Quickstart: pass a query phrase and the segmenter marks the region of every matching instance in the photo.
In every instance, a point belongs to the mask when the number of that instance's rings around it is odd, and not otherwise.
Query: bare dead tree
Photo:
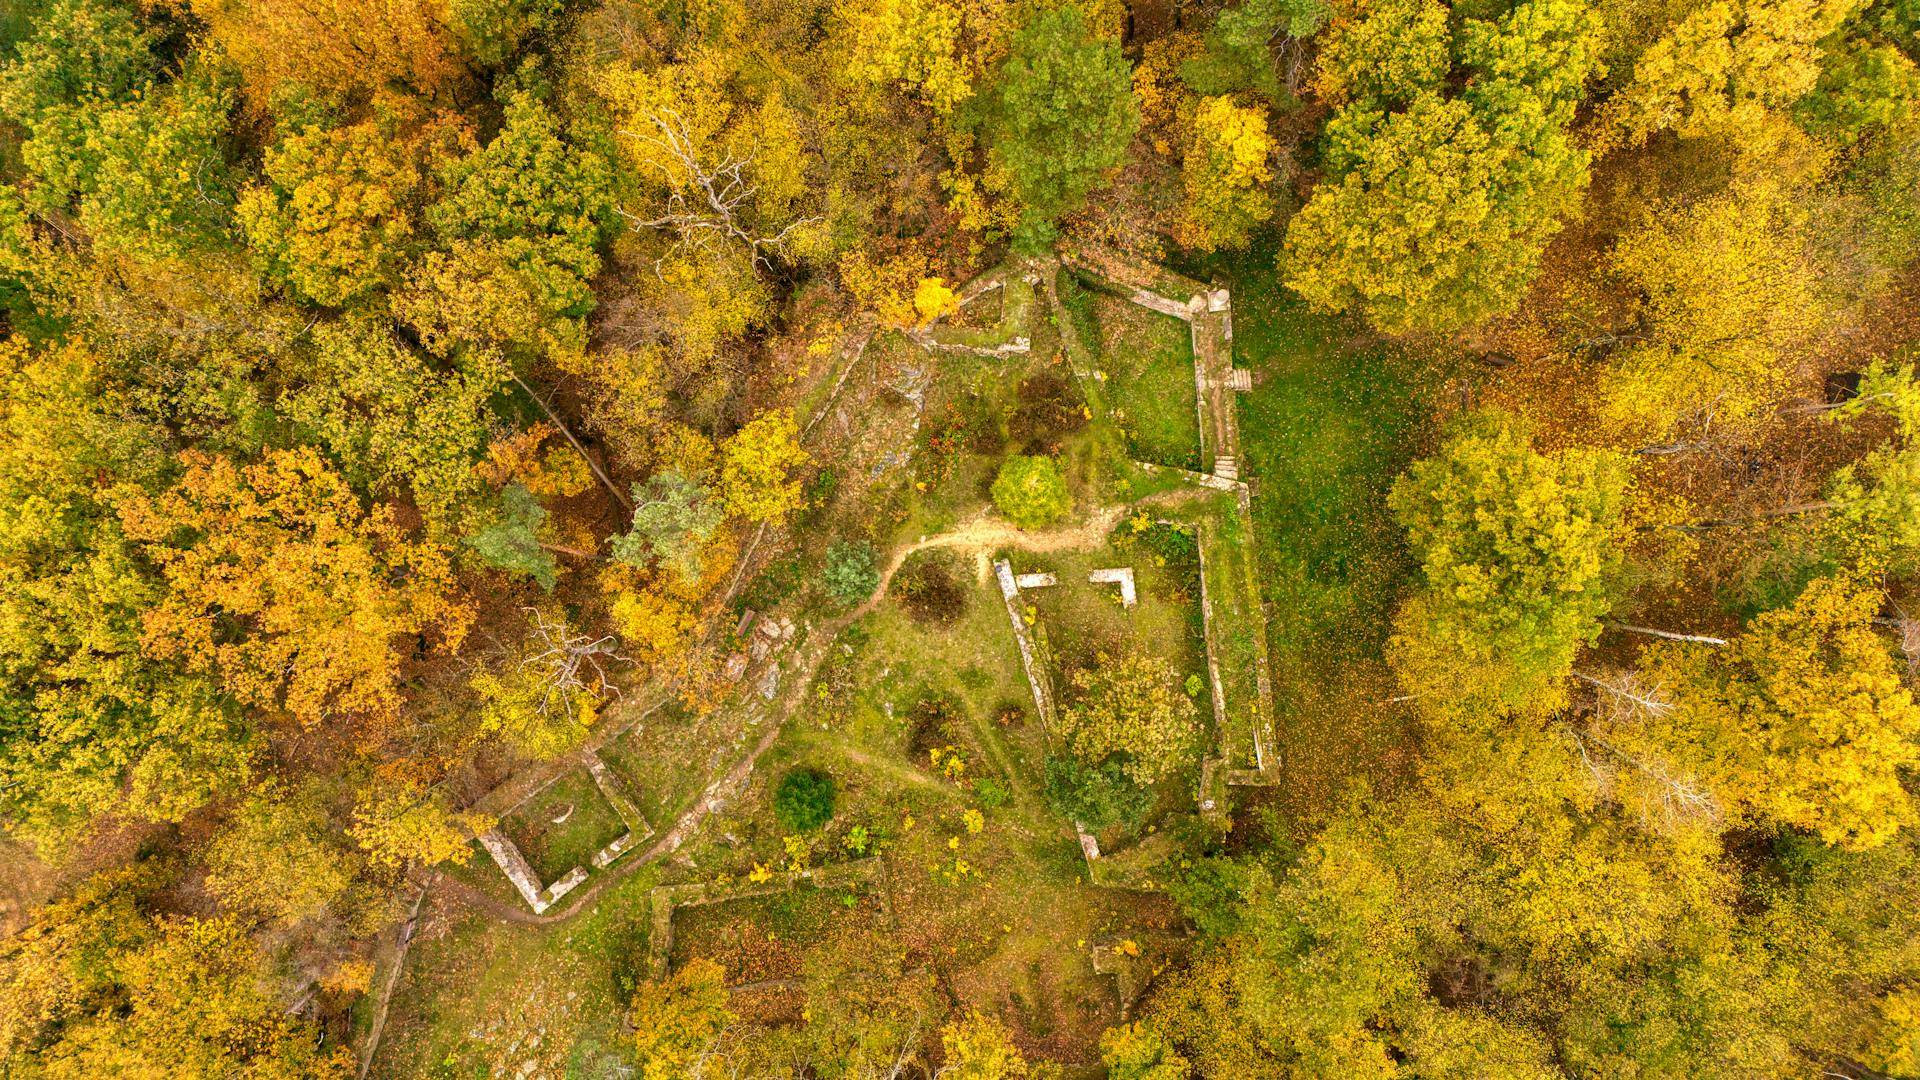
[[[518,663],[522,670],[534,674],[541,688],[537,709],[543,717],[558,707],[570,722],[574,719],[574,695],[583,692],[597,699],[618,696],[618,688],[609,680],[605,664],[614,662],[631,663],[630,658],[620,653],[614,635],[595,636],[576,632],[563,620],[550,622],[537,608],[524,608],[532,624],[531,647]]]
[[[1563,731],[1572,739],[1597,787],[1609,798],[1615,798],[1616,781],[1622,768],[1633,774],[1648,797],[1634,804],[1643,824],[1656,831],[1669,832],[1687,824],[1719,822],[1723,812],[1713,793],[1697,778],[1678,771],[1664,761],[1620,747],[1597,730],[1601,724],[1583,728],[1568,724]],[[1597,690],[1597,697],[1607,705],[1607,725],[1630,724],[1671,714],[1676,707],[1658,685],[1642,686],[1636,673],[1630,671],[1603,677],[1573,671],[1574,677]],[[1604,753],[1597,757],[1589,747]]]
[[[770,234],[746,227],[746,212],[758,190],[745,173],[758,155],[758,147],[741,157],[730,147],[722,148],[720,161],[710,165],[702,161],[684,118],[675,109],[648,110],[641,113],[652,130],[620,130],[620,134],[651,147],[677,166],[678,171],[652,155],[647,159],[661,171],[668,193],[665,213],[648,219],[619,207],[618,213],[638,227],[669,230],[677,234],[675,250],[699,249],[716,239],[736,242],[745,248],[756,270],[771,270],[770,256],[785,257],[788,239],[795,229],[821,219],[805,216]],[[657,272],[664,258],[655,264]]]
[[[1649,689],[1641,687],[1637,673],[1629,671],[1606,678],[1597,677],[1574,669],[1573,677],[1606,694],[1616,704],[1613,719],[1625,721],[1638,720],[1644,715],[1659,717],[1669,715],[1674,709],[1673,703],[1661,694],[1662,687],[1657,684]]]

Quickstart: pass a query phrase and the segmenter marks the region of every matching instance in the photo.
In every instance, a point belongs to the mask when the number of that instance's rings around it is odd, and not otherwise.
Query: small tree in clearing
[[[1072,499],[1056,461],[1050,457],[1014,455],[1001,466],[991,490],[992,499],[999,510],[1021,528],[1034,528],[1056,521],[1071,509]]]
[[[775,816],[782,828],[794,833],[810,832],[823,826],[832,818],[836,804],[836,786],[831,776],[822,770],[810,768],[800,768],[789,771],[782,779],[776,791],[774,801]]]
[[[1110,1080],[1180,1080],[1190,1075],[1190,1064],[1159,1031],[1146,1024],[1136,1023],[1107,1029],[1101,1036],[1102,1063],[1108,1067]]]
[[[865,543],[842,540],[831,545],[827,553],[823,582],[825,590],[837,601],[846,605],[855,605],[869,598],[879,584],[880,578],[873,548]]]

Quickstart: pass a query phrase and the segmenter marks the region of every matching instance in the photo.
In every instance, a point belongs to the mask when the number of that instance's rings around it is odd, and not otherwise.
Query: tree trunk
[[[1669,640],[1717,645],[1728,645],[1727,639],[1704,635],[1685,634],[1621,623],[1607,620],[1603,625],[1616,630],[1647,635]]]
[[[1651,526],[1656,528],[1689,533],[1705,532],[1720,528],[1752,524],[1763,520],[1831,509],[1834,504],[1829,500],[1820,500],[1812,502],[1795,504],[1761,511],[1739,518],[1716,519],[1688,524]]]
[[[543,542],[539,542],[539,546],[546,550],[557,553],[581,558],[597,560],[601,557],[592,552],[566,546]]]
[[[532,398],[582,457],[610,495],[623,507],[630,511],[633,507],[626,495],[619,490],[565,423],[534,389],[515,372],[512,376],[517,385]]]

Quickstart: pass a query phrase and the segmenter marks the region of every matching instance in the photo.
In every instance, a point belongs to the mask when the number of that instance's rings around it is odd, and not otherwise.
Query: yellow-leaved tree
[[[1920,706],[1901,681],[1888,646],[1874,630],[1871,621],[1882,600],[1878,592],[1842,578],[1826,578],[1809,585],[1793,605],[1757,616],[1747,631],[1726,646],[1661,644],[1644,663],[1646,681],[1672,688],[1672,707],[1653,711],[1636,743],[1696,768],[1712,781],[1724,805],[1817,834],[1826,842],[1860,850],[1878,846],[1917,820],[1914,801],[1900,777],[1920,762]]]
[[[1719,0],[1693,11],[1643,53],[1635,65],[1631,82],[1609,100],[1602,113],[1602,144],[1618,139],[1637,146],[1658,132],[1671,129],[1685,136],[1742,131],[1762,120],[1769,110],[1785,109],[1814,88],[1820,76],[1820,40],[1835,30],[1860,5],[1857,0],[1754,0],[1745,4]]]
[[[263,165],[266,182],[244,192],[235,211],[251,245],[265,262],[268,275],[298,297],[323,306],[338,307],[352,304],[396,282],[405,250],[418,228],[418,207],[413,205],[422,177],[410,149],[389,125],[370,122],[339,128],[300,131],[268,148]]]
[[[1688,205],[1671,205],[1621,237],[1608,256],[1611,270],[1638,298],[1646,339],[1618,353],[1603,381],[1603,416],[1622,440],[1640,445],[1668,436],[1677,424],[1712,417],[1716,422],[1737,424],[1755,417],[1776,398],[1787,373],[1786,356],[1822,326],[1830,305],[1820,288],[1821,269],[1812,252],[1801,188],[1770,177],[1752,177],[1713,197]]]
[[[285,82],[303,83],[333,92],[397,82],[430,93],[460,79],[467,70],[446,28],[446,0],[190,0],[189,9],[206,24],[208,35],[242,71],[250,88],[262,98]]]
[[[495,819],[479,812],[452,809],[443,788],[429,779],[431,772],[416,762],[401,760],[379,766],[357,795],[349,832],[374,863],[397,869],[414,861],[429,866],[447,862],[464,865],[472,856],[471,837],[495,826]]]
[[[684,964],[665,981],[642,983],[636,990],[632,1008],[636,1056],[643,1080],[681,1080],[694,1060],[737,1019],[729,1009],[724,969],[713,961],[697,957]]]
[[[773,521],[804,505],[801,484],[793,473],[811,459],[807,452],[797,444],[798,428],[790,408],[765,411],[741,427],[721,448],[720,492],[730,511],[754,522]]]
[[[1182,172],[1185,200],[1176,236],[1182,243],[1203,251],[1246,247],[1253,229],[1273,216],[1276,202],[1263,186],[1274,178],[1269,163],[1274,147],[1264,109],[1239,106],[1230,97],[1219,96],[1203,99],[1194,118],[1194,140],[1184,159]]]

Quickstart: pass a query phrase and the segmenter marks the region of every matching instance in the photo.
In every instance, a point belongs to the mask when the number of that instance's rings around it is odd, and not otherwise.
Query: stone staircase
[[[1253,386],[1251,369],[1232,368],[1225,383],[1226,388],[1230,390],[1244,392],[1252,390]]]
[[[1230,480],[1238,480],[1238,466],[1235,457],[1223,455],[1216,457],[1213,470],[1214,476]]]

